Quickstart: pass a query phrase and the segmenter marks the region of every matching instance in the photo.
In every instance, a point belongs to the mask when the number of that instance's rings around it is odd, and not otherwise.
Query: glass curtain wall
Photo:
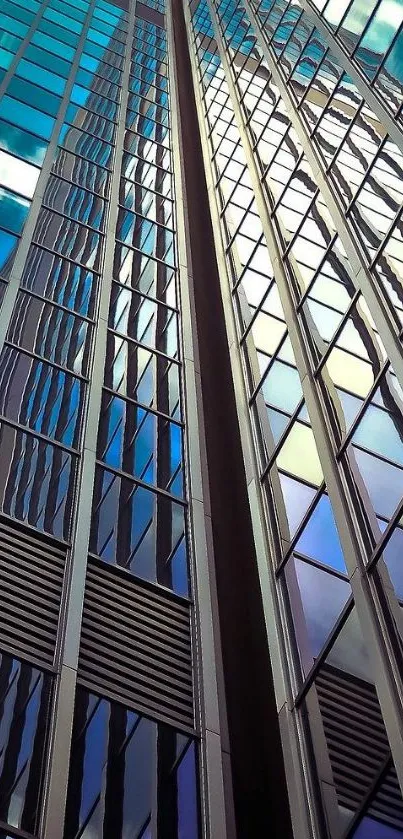
[[[244,6],[243,2],[191,3],[192,39],[221,221],[222,239],[226,254],[260,472],[273,553],[272,570],[283,616],[295,639],[288,651],[293,697],[301,722],[312,721],[308,736],[317,761],[312,780],[317,790],[324,774],[333,778],[332,825],[329,835],[396,837],[403,832],[402,801],[374,684],[374,664],[368,639],[358,616],[350,580],[352,572],[340,539],[345,527],[333,488],[333,474],[339,474],[348,510],[360,536],[360,561],[367,563],[368,584],[366,595],[382,613],[400,663],[402,573],[399,550],[401,506],[402,391],[378,328],[346,245],[359,238],[362,271],[380,292],[388,313],[390,333],[401,333],[400,218],[402,182],[401,153],[320,34],[312,17],[296,3],[266,2]],[[343,207],[343,229],[306,149],[305,139],[320,156],[325,183]],[[284,91],[288,92],[297,115],[294,120]],[[357,708],[361,707],[362,728],[358,725]]]
[[[80,494],[89,490],[80,484],[90,391],[98,374],[93,362],[99,327],[99,303],[105,278],[105,253],[114,250],[106,355],[99,422],[92,432],[97,442],[90,551],[99,560],[184,598],[187,606],[190,598],[186,490],[183,458],[184,434],[173,176],[171,150],[169,78],[164,4],[159,0],[127,9],[104,0],[43,0],[3,0],[0,13],[0,295],[11,316],[5,326],[0,353],[0,513],[53,538],[68,551],[76,538],[76,515]],[[199,835],[197,742],[194,737],[79,687],[76,700],[65,837],[195,837]],[[38,837],[43,819],[42,790],[58,667],[40,670],[27,652],[27,661],[0,654],[0,836]],[[109,224],[112,182],[119,181],[117,229]],[[121,109],[122,78],[128,61],[130,65],[127,109]],[[114,167],[118,136],[123,154],[120,172]],[[59,596],[49,594],[55,614],[60,610]],[[58,649],[62,649],[64,622],[60,620]]]

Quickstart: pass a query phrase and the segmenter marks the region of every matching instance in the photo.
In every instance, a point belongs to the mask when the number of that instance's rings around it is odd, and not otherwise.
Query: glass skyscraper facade
[[[0,25],[0,839],[246,839],[263,834],[302,839],[398,839],[403,826],[403,0],[48,0],[1,0]]]

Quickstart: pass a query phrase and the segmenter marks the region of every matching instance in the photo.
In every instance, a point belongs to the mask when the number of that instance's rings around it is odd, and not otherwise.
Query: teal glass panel
[[[0,229],[0,276],[8,278],[11,270],[13,260],[19,239],[16,237]]]
[[[61,96],[64,91],[66,83],[65,79],[29,61],[22,59],[18,64],[17,71],[17,75],[43,88]]]
[[[7,92],[9,96],[12,96],[29,105],[51,116],[56,116],[60,106],[61,99],[54,95],[41,89],[27,81],[14,77],[9,84]]]
[[[59,40],[39,30],[34,33],[30,44],[36,44],[42,47],[49,52],[58,56],[62,55],[64,60],[73,61],[75,54],[75,50],[63,43]]]
[[[68,77],[71,69],[71,64],[59,56],[50,53],[31,43],[26,49],[24,53],[24,58],[31,60],[36,64],[46,69],[63,77]],[[59,51],[63,48],[61,44],[59,44]]]
[[[5,71],[7,71],[11,65],[14,58],[14,54],[0,47],[0,68]]]
[[[16,126],[11,125],[0,120],[0,148],[10,152],[20,158],[29,162],[39,165],[43,163],[47,148],[47,143],[26,131],[22,130]]]
[[[47,35],[63,42],[72,47],[76,48],[79,40],[79,38],[76,34],[65,29],[49,20],[42,19],[40,27],[41,31]],[[65,53],[62,53],[63,57],[67,57]]]
[[[0,47],[15,54],[18,50],[22,42],[22,39],[6,31],[1,32],[0,30]],[[0,15],[0,22],[1,20],[1,13]]]
[[[53,9],[48,7],[45,11],[43,17],[48,20],[52,21],[54,23],[58,26],[64,27],[70,31],[68,32],[80,34],[82,30],[82,23],[81,23],[66,15],[66,13],[62,14],[58,12]]]
[[[15,36],[25,37],[28,31],[29,27],[26,25],[5,14],[4,11],[0,11],[0,25],[2,32],[3,37],[6,32],[8,32]]]
[[[3,118],[22,128],[34,131],[40,136],[49,140],[54,124],[54,119],[8,96],[4,96],[0,104],[0,118]]]
[[[22,197],[0,187],[0,227],[13,233],[21,233],[30,207],[30,202]]]

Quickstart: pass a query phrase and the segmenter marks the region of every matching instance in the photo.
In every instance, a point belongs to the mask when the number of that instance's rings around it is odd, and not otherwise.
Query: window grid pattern
[[[183,425],[181,401],[181,367],[179,357],[174,208],[169,111],[168,67],[165,30],[137,16],[131,50],[131,68],[120,188],[103,396],[98,437],[98,463],[96,476],[91,550],[104,561],[119,565],[138,576],[168,587],[185,596],[189,594],[186,535],[186,513],[183,460]]]
[[[403,42],[403,10],[401,4],[397,2],[390,6],[383,0],[374,0],[364,3],[359,0],[344,0],[338,4],[333,0],[311,0],[312,7],[316,9],[329,27],[330,31],[344,49],[350,59],[396,119],[402,122],[403,80],[401,62],[401,53]]]
[[[348,265],[329,214],[313,188],[311,202],[296,230],[287,228],[286,251],[293,261],[294,288],[298,308],[314,341],[315,374],[333,414],[332,425],[338,457],[355,489],[358,505],[363,508],[363,527],[369,531],[366,541],[368,556],[380,557],[385,540],[377,547],[385,530],[393,536],[393,525],[387,526],[391,518],[397,525],[402,501],[399,485],[401,418],[401,390],[365,301],[348,277]],[[379,250],[370,263],[374,273],[374,281],[381,281],[388,295],[394,320],[401,330],[401,293],[399,236],[402,181],[401,153],[389,139],[376,116],[368,109],[358,91],[322,42],[319,50],[319,32],[308,23],[310,18],[302,11],[288,41],[277,33],[283,24],[271,18],[271,27],[265,25],[263,31],[300,109],[304,107],[313,142],[326,161],[327,173],[333,177],[338,196],[350,198],[345,204],[346,217],[354,220],[354,231],[365,230]],[[392,546],[399,542],[399,528],[384,556],[397,598],[401,599],[402,588]],[[323,298],[316,293],[324,275],[340,279],[351,299],[331,299],[329,282]],[[315,60],[310,58],[310,81],[305,88],[300,82],[305,58],[313,55],[312,43],[316,48]],[[313,176],[300,150],[299,154],[305,175]],[[345,338],[353,335],[352,327],[360,343],[360,350]],[[323,102],[309,93],[313,86],[325,97]],[[298,252],[306,254],[308,242],[310,262],[298,260]],[[276,156],[265,171],[268,175],[277,162]],[[390,447],[380,441],[388,439]]]
[[[251,403],[260,433],[258,443],[263,478],[276,511],[279,550],[277,575],[289,598],[298,645],[301,680],[298,701],[301,708],[311,704],[315,680],[330,667],[340,667],[367,682],[372,682],[370,662],[356,614],[333,513],[326,488],[277,289],[231,104],[227,81],[219,57],[207,5],[201,2],[193,15],[194,39],[215,170],[229,266],[233,279]],[[377,453],[373,430],[389,418],[399,435],[401,402],[399,386],[363,297],[355,287],[344,249],[299,143],[258,45],[242,3],[217,3],[218,18],[245,123],[261,172],[271,216],[295,295],[295,307],[310,347],[313,374],[321,387],[332,428],[337,458],[351,469],[351,459]],[[374,508],[365,507],[364,521],[373,521],[367,544],[369,556],[390,516],[378,517],[374,538]],[[362,815],[356,801],[343,815],[354,832]],[[360,393],[354,364],[371,373],[364,393]],[[285,11],[277,4],[272,27],[275,32]],[[370,437],[361,425],[368,413],[374,423]],[[328,371],[335,359],[344,360],[333,380]],[[387,562],[391,577],[397,573],[391,556]],[[382,769],[378,762],[373,769],[372,784]],[[341,369],[352,378],[341,382]],[[359,501],[366,494],[359,483]],[[294,37],[300,50],[300,32]],[[271,32],[265,19],[265,33]],[[253,351],[248,353],[251,338]]]
[[[35,148],[32,131],[42,131],[40,112],[35,120],[29,109],[38,100],[46,110],[46,146],[58,115],[63,112],[64,120],[50,177],[47,182],[1,358],[1,455],[5,464],[2,497],[3,511],[59,538],[69,541],[73,505],[75,478],[80,451],[88,382],[91,370],[92,347],[107,221],[110,174],[120,96],[120,82],[128,16],[117,8],[112,16],[108,11],[110,5],[100,1],[91,6],[83,0],[80,6],[63,6],[63,20],[59,0],[49,0],[33,37],[24,51],[2,101],[7,105],[6,114],[12,122],[15,109],[13,102],[28,103],[27,124],[8,125],[8,137],[33,158]],[[78,67],[75,72],[68,101],[62,99],[84,23],[86,28]],[[24,160],[15,164],[16,183],[30,183]]]

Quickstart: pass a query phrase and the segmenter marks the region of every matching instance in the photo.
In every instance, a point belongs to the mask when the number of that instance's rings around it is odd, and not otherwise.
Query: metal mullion
[[[379,386],[380,382],[390,366],[388,361],[386,361],[375,378],[370,390],[364,400],[346,436],[338,448],[336,455],[337,459],[341,458],[352,439],[364,415],[367,408],[371,402],[374,395]],[[379,410],[383,410],[390,415],[390,411],[379,406]],[[356,399],[358,394],[351,393]]]
[[[284,237],[285,246],[282,251],[283,257],[288,259],[290,257],[290,253],[296,242],[306,221],[309,219],[309,215],[316,204],[317,198],[321,195],[318,186],[311,199],[308,207],[302,215],[301,213],[301,219],[295,231],[291,234],[291,238],[287,243]],[[298,170],[298,165],[294,170],[290,180],[281,198],[271,212],[271,216],[274,217],[277,222],[283,224],[280,213],[278,212],[280,209],[280,204],[284,197],[286,191],[289,187]],[[303,236],[304,240],[309,242],[308,236]],[[296,303],[296,297],[294,294],[295,301]]]
[[[302,396],[300,401],[289,418],[289,422],[277,443],[276,443],[267,463],[262,472],[260,477],[262,483],[269,475],[269,473],[273,467],[279,468],[276,464],[277,458],[287,438],[291,432],[294,426],[296,421],[301,422],[304,426],[311,427],[309,421],[305,420],[298,420],[298,415],[301,409],[304,405],[304,399]],[[287,473],[292,477],[292,473]]]
[[[387,546],[397,527],[401,522],[403,511],[403,497],[389,521],[385,530],[382,534],[380,539],[375,547],[371,556],[367,563],[367,572],[369,575],[380,559],[383,552]],[[381,520],[386,521],[383,516]]]
[[[356,123],[365,103],[361,98],[361,102],[357,108],[352,120],[348,126],[335,151],[332,158],[329,163],[326,160],[324,167],[325,174],[329,174],[331,168],[334,164],[337,158]],[[338,85],[323,111],[321,117],[316,124],[312,132],[310,132],[310,137],[315,139],[319,146],[319,140],[317,140],[315,136],[324,119],[329,113],[329,109],[333,107],[336,109],[337,105],[334,101],[339,85]]]
[[[61,259],[66,261],[71,265],[87,271],[92,274],[93,274],[98,280],[102,273],[99,269],[93,268],[89,268],[85,265],[74,260],[70,257],[66,255],[54,251],[49,247],[44,244],[39,243],[33,240],[31,244],[37,248],[37,249],[42,250],[58,259]],[[23,290],[26,288],[22,285],[19,290]]]
[[[274,320],[286,326],[285,320],[281,319],[279,315],[263,311],[262,306],[267,298],[275,281],[273,277],[267,288],[259,305],[255,309],[248,324],[240,335],[240,342],[241,344],[245,343],[248,336],[252,330],[255,322],[260,313],[266,314]],[[262,383],[267,374],[268,370],[271,365],[271,361],[260,382]],[[281,341],[281,345],[282,345],[286,337],[285,335]],[[260,390],[261,383],[256,390]],[[274,359],[274,355],[270,359]]]
[[[296,311],[299,313],[303,305],[307,300],[316,281],[320,275],[333,249],[333,247],[339,237],[336,231],[332,236],[330,241],[317,268],[314,272],[313,276],[308,285],[304,293],[300,296],[299,301],[296,302]],[[334,280],[337,282],[343,287],[345,287],[343,283],[338,280]]]
[[[176,233],[175,229],[150,218],[140,213],[133,209],[129,209],[120,203],[118,203],[118,208],[139,218],[144,221],[156,226],[161,230],[168,231],[171,233]],[[148,255],[142,251],[138,248],[136,250],[146,256]],[[163,259],[160,260],[165,266],[166,264]],[[169,267],[174,269],[174,266],[167,266]],[[95,230],[94,230],[94,232],[100,232]],[[143,188],[147,191],[146,187]],[[123,244],[127,244],[124,241]]]
[[[361,182],[358,187],[356,192],[346,208],[346,216],[348,216],[352,211],[360,194],[367,183],[372,171],[382,152],[388,140],[388,135],[385,135],[382,139],[378,147],[372,160],[369,164],[367,170],[364,174]],[[387,193],[387,188],[381,184],[378,185]],[[389,218],[380,212],[379,215],[383,215],[384,218]],[[334,161],[329,165],[333,166]],[[332,172],[330,175],[334,177]]]
[[[256,198],[261,210],[262,221],[269,249],[273,252],[272,262],[277,265],[277,278],[280,295],[284,300],[285,317],[288,313],[290,338],[301,367],[300,374],[315,439],[320,442],[321,463],[327,487],[351,579],[360,622],[369,634],[371,651],[376,660],[375,672],[382,673],[382,678],[377,678],[377,688],[389,735],[389,740],[395,756],[397,774],[403,782],[403,736],[399,707],[401,688],[397,665],[387,640],[383,635],[377,612],[376,602],[368,598],[361,576],[361,570],[364,566],[364,549],[360,538],[357,534],[356,517],[349,497],[346,493],[345,479],[337,467],[327,423],[322,411],[321,400],[313,383],[304,335],[296,316],[272,227],[267,217],[267,207],[261,191],[259,175],[251,151],[250,144],[239,113],[239,131],[249,152],[251,177],[255,180],[258,193]],[[286,104],[290,103],[290,98],[277,68],[273,66],[272,70],[274,78],[278,77],[279,87]],[[238,103],[233,89],[234,108]],[[250,9],[250,17],[253,22],[254,16]],[[290,104],[291,114],[295,107]],[[302,128],[304,144],[305,136]]]
[[[361,43],[367,32],[369,28],[373,22],[376,14],[384,0],[376,0],[375,5],[370,14],[359,36],[357,43],[354,47],[350,55],[351,60],[355,60],[355,55],[357,51],[360,47]]]
[[[69,766],[70,745],[67,733],[71,731],[73,717],[86,566],[91,519],[92,489],[95,471],[96,447],[96,434],[102,391],[104,361],[106,350],[109,297],[113,271],[114,231],[117,220],[117,204],[125,128],[124,116],[128,95],[129,68],[130,64],[129,41],[134,22],[134,14],[128,31],[121,78],[122,92],[115,143],[115,158],[109,193],[109,213],[103,267],[103,282],[100,286],[99,316],[93,351],[93,373],[89,389],[79,473],[77,483],[77,507],[75,513],[71,557],[65,583],[57,649],[60,671],[54,703],[54,716],[51,730],[50,751],[46,765],[47,794],[41,827],[42,839],[53,839],[63,833]],[[90,15],[96,2],[92,1],[82,39],[82,48],[90,24]],[[83,48],[77,50],[74,71],[78,65]],[[55,144],[60,127],[57,122],[54,130]],[[67,105],[71,88],[67,87],[65,96]]]
[[[60,218],[78,225],[83,228],[92,232],[100,236],[104,240],[107,232],[101,229],[95,228],[85,222],[76,219],[72,217],[67,215],[63,212],[55,209],[42,202],[41,209],[46,210],[56,216],[59,216]],[[72,188],[79,188],[77,185],[72,183]],[[41,245],[35,240],[31,240],[36,244]],[[59,256],[63,256],[63,254],[58,253]]]
[[[286,327],[285,332],[272,356],[268,356],[264,351],[259,351],[268,359],[268,363],[266,369],[263,374],[260,375],[259,383],[253,390],[251,395],[248,399],[249,406],[251,407],[255,404],[264,381],[269,373],[271,368],[276,360],[279,360],[283,363],[290,363],[285,362],[281,359],[278,359],[279,354],[288,336],[288,331]],[[283,324],[286,326],[285,321],[282,321],[274,315],[269,315]],[[271,289],[275,282],[274,278],[269,289]],[[260,374],[260,367],[259,372]]]
[[[306,564],[326,572],[329,576],[334,577],[341,580],[345,582],[349,582],[348,577],[342,572],[313,558],[294,548],[294,550],[288,554],[288,558],[292,560],[291,553],[295,557],[299,558]]]
[[[403,212],[403,206],[400,206],[395,215],[394,219],[390,222],[390,226],[370,263],[370,270],[376,270],[376,265],[377,261],[382,255],[389,241],[399,222],[402,218]]]
[[[336,347],[337,341],[358,301],[362,295],[360,291],[356,290],[354,294],[350,299],[350,302],[337,327],[327,345],[326,349],[317,363],[312,365],[314,379],[318,377],[326,363],[333,349]],[[362,360],[362,356],[350,350],[344,350],[349,354],[354,357]]]
[[[163,497],[172,502],[177,504],[185,509],[189,508],[187,500],[179,496],[173,495],[167,490],[144,481],[140,478],[117,467],[112,467],[110,464],[106,463],[97,457],[95,461],[96,466],[100,467],[111,474],[121,478],[130,482],[136,487],[140,487],[149,491],[156,495]]]
[[[300,13],[298,19],[294,21],[287,38],[279,54],[276,53],[278,63],[281,62],[284,56],[286,49],[288,46],[296,28],[300,22],[303,18],[303,10],[302,8],[298,10]],[[290,74],[287,78],[290,79],[290,76],[294,71],[296,65],[300,60],[304,51],[306,44],[302,49]],[[273,34],[271,40],[273,40],[275,36],[277,31],[281,25],[281,22]],[[292,4],[288,3],[286,11],[292,8]],[[314,31],[314,25],[313,28],[310,34]],[[310,36],[309,34],[308,40],[309,42]]]
[[[355,831],[361,819],[365,817],[367,809],[375,798],[383,782],[386,778],[389,771],[393,766],[393,761],[390,752],[384,760],[378,775],[376,777],[372,783],[366,795],[359,805],[342,838],[343,839],[350,839],[355,835]]]
[[[289,543],[287,549],[283,555],[275,570],[276,577],[278,576],[295,550],[298,542],[312,514],[315,510],[321,498],[325,495],[328,497],[325,481],[322,482],[303,516],[303,517]],[[312,485],[300,479],[299,482],[308,487],[314,489]],[[279,470],[285,474],[289,474],[283,470]]]
[[[49,298],[41,296],[40,294],[24,286],[20,286],[20,291],[42,302],[47,303],[57,309],[59,309],[69,315],[79,318],[93,327],[95,323],[95,319],[89,317],[60,303]]]

